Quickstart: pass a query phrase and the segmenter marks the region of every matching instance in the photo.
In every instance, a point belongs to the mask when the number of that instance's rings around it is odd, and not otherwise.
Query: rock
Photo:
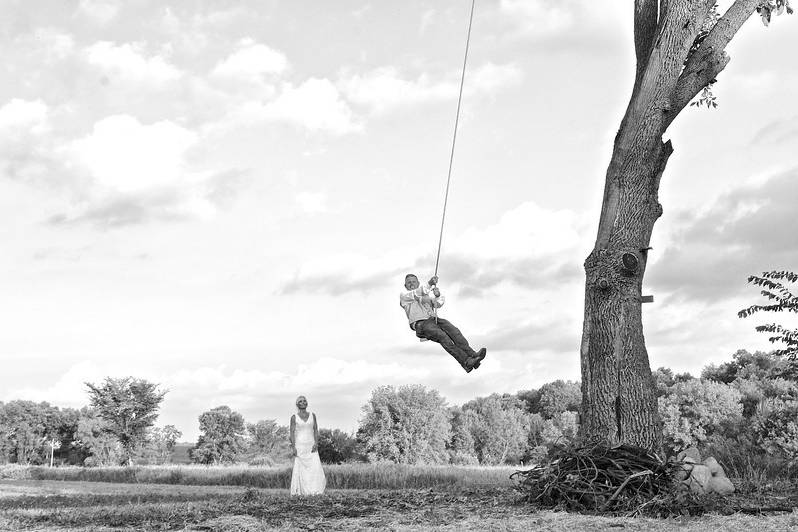
[[[725,472],[721,465],[712,457],[707,457],[703,463],[709,468],[712,473],[713,477],[716,476],[726,478]]]
[[[702,494],[707,493],[710,481],[713,477],[708,467],[700,464],[694,466],[691,471],[689,478],[685,481],[693,492],[697,494]]]
[[[684,463],[679,465],[678,471],[676,471],[675,476],[676,480],[680,482],[686,480],[690,475],[691,471],[694,465],[690,463]]]
[[[700,464],[701,462],[701,457],[700,453],[696,447],[690,447],[680,452],[677,456],[677,460],[682,462]]]
[[[730,480],[724,476],[716,475],[711,478],[707,487],[707,493],[716,493],[722,495],[728,495],[734,492],[735,490],[734,486]]]
[[[710,470],[713,476],[719,472],[717,471],[723,471],[720,465],[714,457],[708,457],[703,461],[703,465],[707,466]]]

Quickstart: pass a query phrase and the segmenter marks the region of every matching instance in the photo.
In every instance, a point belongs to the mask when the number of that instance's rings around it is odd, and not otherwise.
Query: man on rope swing
[[[405,291],[400,294],[400,304],[406,312],[410,327],[422,341],[431,340],[438,343],[468,372],[479,367],[481,362],[486,357],[486,348],[481,348],[477,353],[472,349],[466,339],[457,328],[449,321],[436,316],[436,309],[441,307],[445,300],[437,286],[438,278],[434,275],[425,286],[421,286],[416,275],[408,274],[405,278]]]

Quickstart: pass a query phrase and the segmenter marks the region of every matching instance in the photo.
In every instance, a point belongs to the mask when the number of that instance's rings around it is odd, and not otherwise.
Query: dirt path
[[[536,510],[518,501],[514,493],[506,488],[447,491],[437,490],[333,490],[323,496],[310,498],[291,498],[282,490],[256,490],[237,487],[91,483],[47,481],[0,481],[0,530],[70,530],[74,531],[137,530],[175,530],[241,532],[265,530],[397,530],[401,531],[430,530],[452,531],[467,530],[564,530],[569,532],[583,530],[733,530],[782,531],[798,526],[798,513],[761,517],[737,515],[725,516],[714,515],[678,520],[607,518]]]

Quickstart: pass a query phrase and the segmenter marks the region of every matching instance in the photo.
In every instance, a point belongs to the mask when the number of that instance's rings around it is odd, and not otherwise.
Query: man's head
[[[414,290],[419,287],[419,282],[417,276],[413,274],[407,274],[405,277],[405,283],[404,285],[407,290]]]

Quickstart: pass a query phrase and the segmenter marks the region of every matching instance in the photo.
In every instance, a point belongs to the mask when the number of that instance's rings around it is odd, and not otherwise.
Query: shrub
[[[762,401],[753,420],[753,430],[757,438],[757,441],[767,453],[785,458],[790,467],[798,466],[798,400],[790,399],[777,399],[773,398]]]
[[[677,451],[706,441],[708,437],[714,434],[721,434],[740,421],[742,414],[741,393],[731,386],[711,381],[694,379],[690,381],[677,383],[670,390],[671,394],[658,398],[660,416],[662,420],[666,447],[671,451]]]

